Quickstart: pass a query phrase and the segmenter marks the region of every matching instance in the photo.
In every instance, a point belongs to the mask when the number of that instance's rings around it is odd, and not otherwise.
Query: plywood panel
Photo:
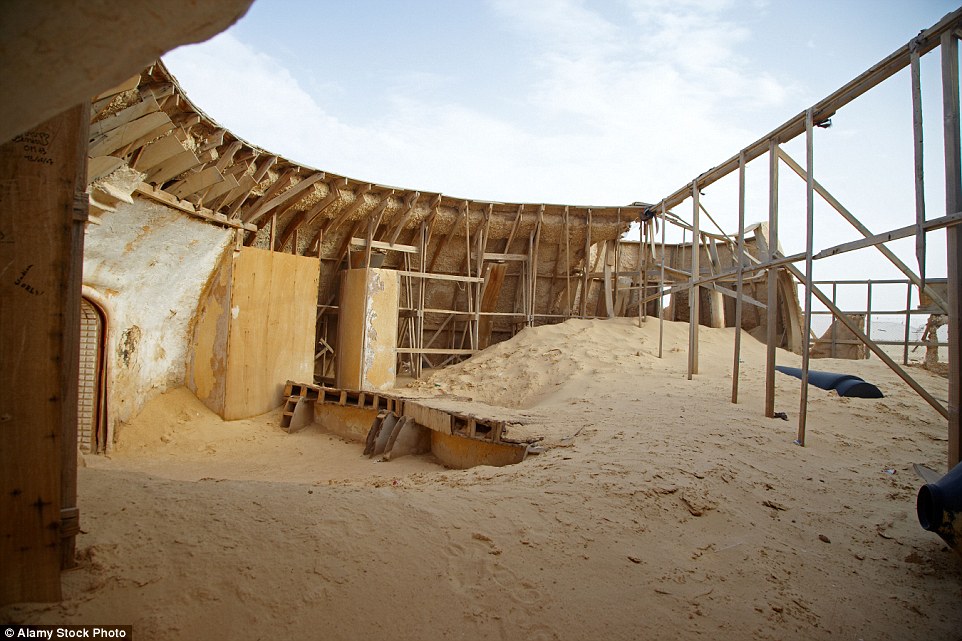
[[[225,408],[222,416],[229,420],[249,417],[269,411],[282,403],[283,386],[287,380],[312,380],[319,269],[318,259],[243,247],[234,258],[231,282],[231,300],[227,355]]]
[[[367,270],[360,269],[342,271],[340,276],[336,371],[336,384],[337,388],[358,390],[361,388],[362,364],[362,357],[364,346],[364,318],[366,307],[366,286]]]
[[[51,601],[60,599],[62,472],[67,470],[67,489],[70,493],[76,458],[76,384],[79,337],[80,281],[73,262],[74,241],[82,252],[82,236],[74,240],[74,198],[77,176],[84,171],[80,151],[86,135],[81,109],[75,109],[17,137],[0,148],[0,270],[0,361],[3,365],[0,397],[0,504],[0,604],[22,601]],[[64,452],[73,452],[73,466],[64,464]],[[65,434],[72,441],[63,446]]]

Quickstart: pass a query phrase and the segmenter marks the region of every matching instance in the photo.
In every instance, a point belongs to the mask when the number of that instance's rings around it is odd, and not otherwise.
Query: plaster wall
[[[233,238],[233,232],[198,221],[153,201],[135,199],[132,204],[120,203],[114,212],[104,213],[100,225],[88,225],[85,240],[83,284],[85,288],[95,292],[105,311],[109,328],[106,342],[108,413],[108,445],[113,442],[115,427],[135,415],[149,399],[170,387],[184,384],[187,353],[200,295]]]

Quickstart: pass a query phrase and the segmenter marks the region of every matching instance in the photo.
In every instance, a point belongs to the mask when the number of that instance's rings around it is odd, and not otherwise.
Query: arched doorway
[[[99,454],[105,451],[107,441],[105,355],[106,319],[102,310],[85,296],[81,301],[81,324],[80,361],[78,391],[78,445],[81,452]]]

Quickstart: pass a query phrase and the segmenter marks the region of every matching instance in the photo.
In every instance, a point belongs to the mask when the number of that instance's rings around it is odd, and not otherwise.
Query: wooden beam
[[[388,243],[393,245],[397,240],[404,226],[413,214],[415,210],[415,206],[422,193],[416,191],[408,194],[404,200],[404,207],[397,217],[395,222],[388,230],[385,236],[390,236]],[[437,198],[440,199],[440,194]]]
[[[814,256],[815,260],[826,258],[891,241],[912,236],[918,233],[919,227],[925,232],[958,225],[962,220],[962,211],[950,215],[925,221],[921,225],[915,224],[841,244],[822,250]]]
[[[373,248],[389,251],[395,251],[405,253],[415,254],[419,253],[418,247],[409,245],[396,244],[392,244],[388,242],[378,241],[371,241],[369,245]],[[365,247],[369,246],[367,240],[363,238],[355,238],[357,237],[351,239],[352,246]]]
[[[816,104],[812,107],[816,124],[822,123],[843,107],[907,66],[910,62],[909,46],[905,45]],[[740,155],[744,154],[745,163],[765,154],[769,147],[769,142],[784,143],[804,133],[805,113],[802,112],[746,147],[738,154],[699,176],[697,181],[703,189],[737,169]],[[932,27],[920,33],[918,52],[923,55],[937,46],[942,33],[952,32],[962,24],[962,7],[947,15]],[[655,205],[670,209],[685,201],[691,195],[691,181]]]
[[[340,212],[337,217],[328,222],[323,228],[323,234],[334,233],[338,227],[346,221],[365,204],[364,196],[372,190],[372,184],[367,183],[359,186],[354,192],[354,201]]]
[[[255,223],[269,212],[291,201],[317,182],[325,177],[325,172],[318,172],[304,178],[292,187],[283,191],[269,191],[240,216],[246,222]],[[290,173],[285,175],[285,179],[294,174]],[[276,182],[281,182],[282,178]]]
[[[775,376],[777,312],[777,269],[771,267],[767,273],[766,353],[765,404],[765,417],[774,418],[775,388]],[[776,140],[772,138],[769,142],[769,210],[768,221],[769,227],[767,240],[769,261],[774,260],[777,254],[778,240],[777,230],[778,222],[778,148]]]
[[[0,603],[58,601],[61,597],[60,574],[63,550],[69,552],[73,544],[61,540],[64,516],[61,508],[76,506],[69,494],[76,470],[76,425],[80,295],[83,247],[83,225],[87,215],[84,198],[89,104],[62,113],[0,146],[0,259],[5,277],[0,282],[0,355],[4,382],[0,387],[0,561]]]
[[[132,121],[143,117],[151,113],[159,111],[160,108],[156,100],[151,96],[147,96],[142,100],[110,116],[90,125],[89,133],[89,137],[91,141],[95,140],[118,128],[126,125]]]
[[[107,155],[135,141],[145,134],[163,127],[173,127],[173,123],[165,112],[153,112],[129,122],[126,126],[116,128],[91,142],[88,151],[88,155],[93,156]]]
[[[947,457],[949,470],[959,464],[962,457],[962,340],[959,335],[962,330],[962,228],[955,226],[946,231],[947,267],[949,360],[948,413],[948,447]],[[962,210],[962,142],[960,138],[960,121],[958,43],[959,35],[946,33],[941,36],[944,156],[946,212],[957,212]]]
[[[943,309],[946,309],[947,304],[938,293],[929,287],[925,287],[920,278],[888,248],[880,244],[875,244],[879,251],[918,287],[923,290],[931,297],[933,301]],[[873,236],[872,232],[866,227],[830,193],[816,181],[814,181],[814,188],[817,193],[866,238]],[[780,158],[803,180],[807,180],[807,174],[801,166],[783,150],[779,149],[778,153]]]

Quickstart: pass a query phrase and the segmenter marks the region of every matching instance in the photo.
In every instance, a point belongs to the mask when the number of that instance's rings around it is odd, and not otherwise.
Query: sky
[[[175,49],[163,58],[192,100],[217,122],[254,144],[303,164],[360,180],[480,200],[603,206],[659,201],[858,75],[958,7],[953,0],[812,0],[356,0],[352,2],[256,0],[246,16],[227,31],[205,43]],[[834,116],[832,128],[815,132],[815,177],[875,233],[914,223],[911,96],[905,70]],[[938,49],[922,59],[927,218],[945,215],[942,172],[940,63]],[[783,165],[779,182],[780,240],[786,253],[804,250],[805,184]],[[817,263],[815,278],[901,278],[901,274],[872,249]],[[701,201],[728,234],[737,232],[737,183],[734,175],[706,189]],[[819,201],[816,206],[815,249],[860,237],[839,215]],[[748,166],[748,222],[767,220],[768,166],[764,156]],[[944,231],[928,234],[928,274],[945,276]],[[888,245],[917,269],[913,238]],[[904,288],[872,292],[875,300],[904,300]],[[804,166],[803,137],[784,146]],[[691,218],[691,200],[674,209],[682,217]],[[864,287],[860,293],[840,293],[840,299],[864,300]]]

